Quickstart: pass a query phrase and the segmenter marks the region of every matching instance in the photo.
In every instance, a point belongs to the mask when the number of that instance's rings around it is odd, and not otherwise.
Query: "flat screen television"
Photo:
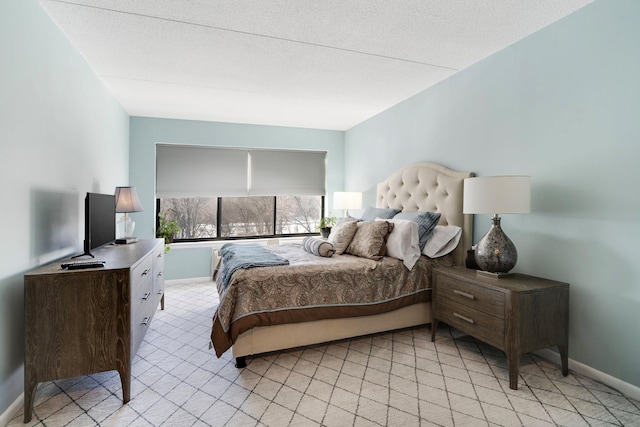
[[[105,245],[114,241],[116,237],[115,210],[115,195],[92,193],[87,193],[85,200],[85,229],[84,252],[82,255],[88,255],[93,257],[92,250],[101,246]]]

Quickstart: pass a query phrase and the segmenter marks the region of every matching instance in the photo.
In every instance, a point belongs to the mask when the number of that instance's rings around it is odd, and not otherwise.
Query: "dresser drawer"
[[[436,296],[437,300],[436,305],[440,305],[440,298],[446,298],[459,304],[465,305],[475,310],[495,316],[499,318],[504,318],[504,294],[501,292],[471,284],[442,275],[437,275],[437,280],[436,284],[437,288]]]
[[[131,344],[132,356],[135,355],[144,336],[155,312],[155,307],[151,302],[151,297],[148,300],[144,301],[138,305],[136,310],[132,310],[131,321],[131,337],[132,335]]]
[[[134,305],[142,299],[145,299],[145,294],[153,292],[153,256],[147,256],[144,260],[133,269],[131,273],[132,303]]]
[[[436,295],[438,296],[437,315],[438,319],[466,333],[484,341],[500,349],[504,349],[504,320],[481,311],[475,310],[467,305]]]
[[[154,278],[153,291],[158,299],[164,292],[164,246],[162,245],[157,248],[152,255],[153,259],[153,274]]]

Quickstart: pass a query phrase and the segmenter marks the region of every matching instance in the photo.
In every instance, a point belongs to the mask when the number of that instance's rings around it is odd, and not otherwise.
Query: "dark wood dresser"
[[[517,389],[520,358],[522,354],[547,347],[558,346],[561,359],[563,376],[568,374],[568,329],[569,307],[569,284],[517,273],[503,278],[489,277],[463,267],[434,269],[434,280],[432,298],[432,308],[433,316],[431,341],[435,339],[438,321],[442,321],[505,352],[509,368],[510,389]]]
[[[130,400],[131,372],[132,361],[160,302],[164,309],[164,239],[148,239],[125,245],[108,245],[92,251],[96,260],[106,261],[104,267],[78,270],[63,270],[60,263],[75,261],[71,259],[61,260],[36,269],[24,275],[25,331],[25,369],[24,422],[30,422],[32,415],[33,402],[38,383],[53,380],[112,370],[119,371],[122,387],[124,404]]]

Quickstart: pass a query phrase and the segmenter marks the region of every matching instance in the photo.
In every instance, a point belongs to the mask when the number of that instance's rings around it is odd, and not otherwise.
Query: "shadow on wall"
[[[22,392],[23,381],[9,381],[23,364],[24,358],[24,307],[23,272],[12,276],[0,279],[0,379],[2,391],[0,395],[0,408],[7,408]]]
[[[41,189],[31,189],[30,252],[32,265],[40,265],[64,257],[77,251],[80,240],[78,235],[79,227],[80,198],[78,192],[64,192]]]

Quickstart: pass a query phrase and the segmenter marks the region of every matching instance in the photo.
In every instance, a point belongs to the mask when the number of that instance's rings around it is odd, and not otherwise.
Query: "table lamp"
[[[349,217],[349,209],[360,209],[362,202],[362,192],[334,192],[333,203],[334,209],[345,209],[345,217]]]
[[[116,243],[131,243],[137,241],[136,237],[132,237],[135,226],[135,222],[126,214],[133,212],[139,212],[144,211],[143,207],[140,201],[135,187],[116,187],[115,193],[116,207],[116,213],[125,213],[122,219],[124,231],[124,236],[121,235],[120,238],[116,239]]]
[[[482,273],[497,277],[506,276],[515,265],[517,261],[517,251],[515,246],[502,230],[500,224],[500,214],[530,213],[530,176],[494,176],[468,178],[464,180],[463,213],[468,214],[493,214],[491,227],[487,234],[478,242],[475,251],[475,260]]]

